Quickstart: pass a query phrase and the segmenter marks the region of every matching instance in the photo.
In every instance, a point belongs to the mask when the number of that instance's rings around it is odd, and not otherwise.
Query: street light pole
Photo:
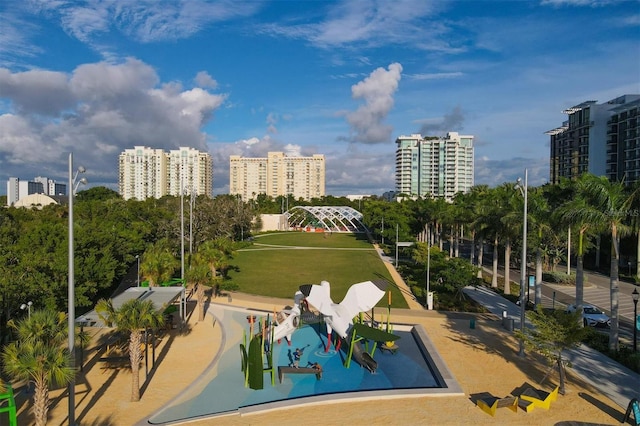
[[[68,163],[69,196],[68,197],[69,212],[68,221],[68,347],[70,355],[70,365],[71,369],[75,370],[75,290],[74,263],[74,219],[73,208],[75,193],[77,188],[76,181],[79,173],[85,173],[84,167],[78,167],[74,177],[73,168],[73,153],[70,153]],[[75,371],[74,372],[68,387],[68,421],[71,426],[75,426]],[[81,183],[86,184],[86,179],[82,178],[77,184]]]
[[[521,269],[520,301],[520,330],[521,334],[524,334],[525,320],[525,285],[528,285],[526,278],[527,234],[527,219],[528,215],[527,213],[528,205],[527,207],[528,195],[528,171],[525,167],[524,182],[523,186],[521,180],[519,177],[515,187],[520,190],[524,198],[523,219],[523,235]],[[524,340],[520,338],[519,347],[519,356],[523,357],[525,356],[524,345]]]
[[[136,279],[137,287],[141,286],[140,285],[140,256],[138,255],[136,255],[137,263],[137,275]]]
[[[25,304],[24,303],[19,307],[23,310],[28,308],[28,317],[30,320],[31,314],[31,307],[33,303],[34,302],[30,301]]]
[[[193,211],[195,200],[194,196],[195,194],[195,187],[194,189],[192,185],[191,191],[190,202],[190,211],[189,232],[189,252],[190,258],[191,258],[193,247]]]
[[[427,241],[428,250],[427,265],[426,287],[426,298],[427,310],[428,310],[432,309],[429,303],[430,285],[430,241]]]
[[[634,305],[634,315],[632,323],[633,329],[633,352],[636,353],[637,351],[637,343],[638,319],[637,308],[639,297],[640,299],[640,294],[636,288],[632,293],[632,297]]]

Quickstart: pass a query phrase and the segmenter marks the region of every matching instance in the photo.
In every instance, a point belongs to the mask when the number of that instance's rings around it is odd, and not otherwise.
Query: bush
[[[563,284],[570,285],[575,285],[576,281],[575,274],[567,274],[562,272],[552,271],[543,272],[542,280],[546,282]]]
[[[592,329],[590,329],[586,337],[583,341],[584,344],[616,361],[635,372],[640,373],[640,353],[634,353],[632,349],[625,345],[621,345],[619,350],[616,352],[609,351],[608,344],[609,338],[608,334],[602,333]]]

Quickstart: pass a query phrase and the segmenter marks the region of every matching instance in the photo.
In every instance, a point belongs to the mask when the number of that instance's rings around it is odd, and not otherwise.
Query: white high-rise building
[[[38,176],[31,181],[21,180],[15,177],[10,177],[7,183],[7,205],[9,206],[13,205],[22,198],[34,194],[43,194],[51,196],[62,196],[66,195],[66,185],[57,183],[56,181],[45,177]]]
[[[161,149],[157,149],[141,146],[135,146],[134,148],[125,150],[119,157],[119,192],[125,200],[132,198],[142,200],[152,197],[159,198],[165,195],[180,195],[181,187],[185,193],[192,192],[198,195],[212,196],[212,161],[210,155],[191,148],[180,147],[167,153]]]
[[[289,156],[282,152],[269,152],[267,158],[246,158],[236,155],[230,156],[230,194],[241,195],[243,200],[255,199],[258,194],[265,194],[272,197],[292,195],[296,199],[301,198],[306,200],[323,197],[325,193],[325,160],[324,155],[316,154],[310,157],[296,156]]]
[[[414,197],[419,196],[443,197],[450,202],[456,193],[469,191],[474,184],[474,165],[473,136],[467,135],[460,135],[456,132],[450,132],[444,137],[423,137],[419,134],[398,137],[396,141],[397,146],[396,155],[396,192]]]
[[[193,148],[181,147],[179,149],[170,151],[168,155],[167,171],[168,185],[168,194],[176,196],[180,195],[181,188],[186,193],[194,193],[197,195],[204,195],[211,196],[213,183],[212,172],[212,160],[210,154],[201,152]]]

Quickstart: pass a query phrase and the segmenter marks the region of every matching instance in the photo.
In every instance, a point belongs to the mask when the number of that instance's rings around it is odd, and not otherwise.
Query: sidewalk
[[[595,387],[625,410],[630,400],[634,398],[640,398],[640,374],[634,372],[616,362],[599,352],[585,345],[581,345],[577,348],[566,352],[566,356],[573,366],[570,370]],[[514,327],[520,328],[520,307],[488,288],[483,286],[474,287],[470,285],[463,290],[466,295],[489,310],[493,314],[502,318],[506,311],[507,317],[514,320]]]

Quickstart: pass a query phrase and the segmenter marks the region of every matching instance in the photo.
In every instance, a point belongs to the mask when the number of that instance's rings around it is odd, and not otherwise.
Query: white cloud
[[[197,73],[197,74],[194,80],[199,87],[204,88],[208,88],[213,89],[217,88],[218,82],[205,71],[201,71]]]
[[[393,128],[383,123],[395,103],[393,96],[397,89],[401,78],[402,66],[398,63],[389,64],[388,71],[381,67],[375,70],[365,79],[352,87],[352,98],[361,99],[366,102],[355,111],[346,114],[346,118],[351,127],[352,134],[349,141],[369,144],[389,142]]]
[[[446,2],[430,2],[422,0],[395,0],[392,5],[384,0],[345,0],[337,2],[328,3],[324,9],[325,17],[318,23],[300,23],[293,17],[286,26],[286,18],[278,23],[271,23],[257,26],[256,30],[265,34],[306,40],[317,46],[330,47],[358,44],[373,46],[392,44],[409,44],[428,49],[435,47],[439,50],[448,50],[447,42],[434,42],[433,39],[448,31],[444,25],[436,22],[429,25],[429,31],[425,31],[423,24],[424,20],[432,16],[442,7],[446,7]],[[450,34],[448,38],[452,39],[454,35]]]
[[[226,94],[215,94],[200,88],[185,90],[177,83],[169,83],[159,86],[159,78],[152,67],[136,59],[129,59],[120,64],[96,63],[80,65],[70,74],[42,71],[15,73],[0,68],[0,92],[9,102],[10,111],[0,117],[0,158],[3,164],[46,163],[60,174],[64,174],[64,152],[74,151],[77,161],[92,171],[94,177],[112,180],[118,153],[137,144],[167,149],[185,146],[206,150],[205,135],[201,129],[225,100]],[[34,175],[47,173],[41,168]],[[29,171],[22,169],[21,176]]]
[[[11,99],[17,111],[27,114],[57,115],[66,108],[74,106],[75,98],[73,92],[69,90],[69,84],[67,75],[59,72],[37,70],[13,73],[9,69],[0,68],[0,93],[2,97]]]

